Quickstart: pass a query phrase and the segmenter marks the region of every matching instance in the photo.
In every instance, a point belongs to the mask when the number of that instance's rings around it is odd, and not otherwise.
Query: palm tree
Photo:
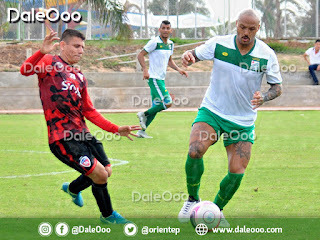
[[[316,30],[316,23],[315,25],[316,19],[316,1],[314,0],[306,0],[307,5],[309,6],[309,10],[308,11],[307,10],[305,15],[300,17],[299,22],[301,24],[301,28],[299,34],[299,36],[304,37],[315,37],[317,31]],[[318,6],[319,8],[320,11],[320,6]],[[320,17],[319,17],[318,22],[320,18]]]
[[[92,3],[94,11],[95,10],[99,13],[100,19],[102,23],[102,24],[106,25],[111,22],[112,31],[117,33],[117,39],[126,39],[130,38],[131,34],[131,30],[129,26],[129,25],[123,21],[127,19],[126,14],[124,7],[119,1],[111,0],[90,0]],[[87,3],[90,1],[88,0],[78,0]]]
[[[291,9],[285,9],[284,6],[285,2],[289,3],[292,5],[296,6],[297,8],[301,8],[301,4],[296,0],[253,0],[255,8],[262,13],[261,23],[264,28],[266,35],[267,39],[269,37],[281,38],[282,37],[283,27],[283,19],[284,19],[283,15],[289,13],[287,14],[295,15],[294,11]],[[284,11],[286,10],[287,12]]]
[[[113,32],[117,33],[117,38],[129,38],[131,33],[130,27],[125,23],[126,17],[126,13],[123,5],[119,1],[113,0],[90,0],[92,4],[94,10],[98,12],[102,24],[106,26],[106,25],[110,24]],[[17,7],[17,1],[13,0],[0,0],[0,4],[6,4],[7,7]],[[89,3],[89,0],[79,0],[76,4],[73,4],[73,8],[76,9],[81,6]],[[20,0],[20,4],[24,2],[33,5],[38,1],[34,0]],[[57,2],[57,0],[45,0],[52,2]]]
[[[275,20],[274,13],[275,5],[273,0],[271,1],[259,0],[255,0],[255,8],[262,13],[261,22],[262,27],[264,28],[265,32],[267,38],[272,36],[274,30],[272,26],[276,25],[275,24]]]
[[[149,1],[145,0],[144,0],[144,4],[145,18],[145,38],[149,38],[148,27],[148,19],[147,19],[148,17],[147,12],[148,8],[148,4],[147,2]]]

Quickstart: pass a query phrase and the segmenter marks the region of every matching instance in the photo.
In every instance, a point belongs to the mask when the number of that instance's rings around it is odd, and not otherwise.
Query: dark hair
[[[85,36],[80,32],[76,30],[72,29],[66,29],[63,33],[60,41],[64,41],[67,42],[69,38],[73,37],[77,37],[82,39],[83,41],[85,40]]]
[[[160,28],[162,24],[167,25],[171,25],[171,23],[167,20],[163,20],[160,26]]]
[[[317,39],[315,42],[315,43],[320,42],[320,39]]]

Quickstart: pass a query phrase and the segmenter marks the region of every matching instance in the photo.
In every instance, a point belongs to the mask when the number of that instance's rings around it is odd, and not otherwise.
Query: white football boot
[[[139,130],[137,133],[138,138],[149,138],[150,139],[154,137],[148,135],[144,130]]]
[[[146,125],[147,118],[144,113],[145,112],[139,112],[138,111],[137,116],[139,119],[140,125],[142,129],[142,130],[146,130],[147,126]]]
[[[221,228],[229,228],[230,226],[230,225],[226,219],[225,218],[222,211],[221,212],[221,217],[220,222],[218,227]]]
[[[190,219],[190,217],[191,211],[194,206],[202,200],[200,199],[197,201],[188,201],[190,200],[185,201],[183,206],[180,211],[178,215],[178,219],[181,223],[185,223],[189,221]]]

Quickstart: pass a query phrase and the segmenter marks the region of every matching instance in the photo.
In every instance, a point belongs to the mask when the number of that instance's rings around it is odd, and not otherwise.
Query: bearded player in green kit
[[[138,131],[137,135],[142,138],[152,138],[145,131],[155,117],[157,113],[163,110],[170,108],[172,105],[172,99],[168,91],[165,86],[165,78],[167,69],[167,65],[168,66],[177,71],[182,75],[187,76],[189,75],[186,72],[178,67],[173,60],[171,55],[173,54],[174,44],[169,38],[172,31],[170,21],[164,20],[161,24],[159,30],[160,36],[156,37],[152,39],[145,45],[143,50],[138,54],[138,60],[142,68],[143,72],[143,79],[148,80],[148,84],[150,88],[151,92],[152,102],[152,107],[144,112],[139,112],[137,115],[139,119],[142,130]],[[149,71],[146,66],[144,58],[149,53]]]
[[[237,35],[220,36],[212,38],[193,50],[185,52],[182,57],[183,65],[187,66],[198,61],[211,60],[214,64],[211,76],[211,81],[192,127],[189,146],[189,150],[185,167],[189,198],[184,204],[178,216],[181,222],[189,221],[191,208],[200,201],[199,192],[201,177],[204,171],[203,156],[209,147],[217,142],[220,136],[224,133],[224,145],[226,149],[228,160],[228,172],[220,184],[220,188],[215,198],[214,202],[222,211],[239,187],[250,158],[252,145],[254,141],[254,125],[257,115],[257,108],[265,102],[272,100],[281,95],[281,87],[282,79],[280,74],[278,60],[273,50],[266,44],[255,37],[260,27],[260,19],[254,10],[250,9],[241,12],[236,23],[237,29]],[[264,73],[268,84],[272,87],[268,91],[262,94],[260,90]],[[221,211],[221,221],[219,227],[228,227],[230,226]]]

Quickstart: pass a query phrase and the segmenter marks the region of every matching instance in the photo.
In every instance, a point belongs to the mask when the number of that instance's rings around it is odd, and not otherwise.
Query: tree
[[[306,12],[306,14],[297,21],[301,24],[301,29],[299,33],[299,36],[304,37],[315,37],[316,33],[316,24],[315,26],[316,18],[316,1],[314,0],[306,0],[306,1],[310,8],[310,10]],[[319,11],[320,13],[320,9],[319,7]],[[319,18],[318,21],[320,20]]]
[[[179,4],[176,4],[178,0],[169,0],[169,15],[177,15],[177,13],[181,14],[185,14],[193,12],[195,12],[196,6],[195,4],[197,4],[197,13],[200,13],[204,15],[209,16],[210,12],[209,11],[206,7],[204,0],[196,0],[198,1],[190,0],[180,0]],[[166,6],[166,1],[162,0],[153,0],[149,5],[149,10],[155,15],[164,15],[167,11],[168,6]]]
[[[215,34],[216,35],[220,36],[222,35],[226,35],[228,30],[227,30],[229,26],[229,21],[225,21],[225,23],[221,22],[219,18],[218,21],[219,25],[216,26],[211,28]],[[236,22],[234,21],[235,22],[231,22],[231,34],[234,33],[236,33]]]
[[[262,13],[261,24],[265,32],[267,38],[272,37],[279,38],[283,37],[284,27],[284,15],[287,14],[288,23],[292,23],[292,19],[294,22],[293,16],[296,17],[295,11],[290,8],[285,9],[285,2],[298,9],[300,9],[301,5],[299,1],[295,0],[253,0],[255,8]],[[294,26],[297,28],[297,25]]]
[[[124,7],[119,1],[115,0],[90,0],[92,2],[94,10],[98,11],[99,13],[100,19],[102,23],[103,24],[107,26],[109,22],[110,24],[111,22],[112,31],[116,33],[117,37],[115,38],[120,39],[129,39],[131,35],[131,30],[129,26],[126,22],[125,20],[127,19],[126,14]],[[89,0],[79,0],[88,3]]]
[[[273,26],[275,26],[274,8],[275,9],[274,1],[256,0],[255,3],[255,8],[262,13],[261,21],[261,25],[265,32],[267,38],[271,37],[273,34]]]
[[[169,0],[169,5],[168,7],[167,4],[167,0],[153,0],[153,1],[149,3],[148,9],[155,15],[165,15],[167,12],[169,6],[169,14],[170,15],[178,15],[182,14],[195,13],[195,11],[206,16],[210,16],[210,12],[206,7],[204,0],[179,0],[181,1],[175,0]],[[194,30],[186,29],[185,29],[178,33],[182,33],[186,36],[189,37],[193,37],[194,35]],[[198,31],[198,34],[201,38],[200,34]],[[179,34],[175,34],[176,36]]]
[[[110,24],[113,32],[117,33],[117,38],[124,38],[126,39],[130,37],[131,31],[130,27],[126,23],[126,13],[123,6],[119,1],[115,0],[90,0],[94,10],[98,12],[102,24],[106,25]],[[4,3],[9,7],[17,7],[17,1],[13,0],[0,0],[0,4]],[[74,9],[79,8],[83,4],[88,4],[89,0],[80,0],[75,4],[73,4]],[[27,3],[33,5],[39,1],[35,0],[20,0],[21,3]],[[50,0],[56,3],[58,0]]]

